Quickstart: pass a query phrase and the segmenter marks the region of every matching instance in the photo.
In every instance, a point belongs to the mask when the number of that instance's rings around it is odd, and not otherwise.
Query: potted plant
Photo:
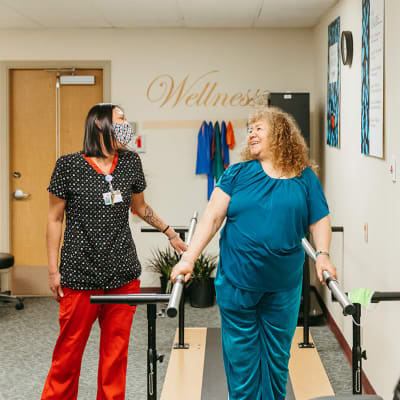
[[[161,289],[161,293],[170,293],[172,288],[172,283],[170,279],[170,276],[172,268],[179,260],[179,255],[169,247],[165,249],[158,249],[152,251],[152,259],[148,261],[148,265],[153,272],[160,274]]]
[[[192,307],[208,307],[214,305],[214,294],[213,281],[211,277],[212,272],[217,268],[217,257],[205,254],[201,254],[195,263],[190,288],[190,299]]]

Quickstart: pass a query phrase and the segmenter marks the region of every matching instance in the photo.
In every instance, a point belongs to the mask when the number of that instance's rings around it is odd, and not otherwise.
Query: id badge
[[[123,201],[122,196],[120,190],[116,190],[113,192],[114,196],[114,203],[118,203]]]
[[[120,190],[118,190],[111,192],[103,193],[103,198],[106,206],[107,205],[113,205],[117,203],[119,203],[123,201],[122,196]]]
[[[111,192],[106,192],[108,193],[103,193],[103,198],[106,206],[107,205],[111,205],[112,203]]]

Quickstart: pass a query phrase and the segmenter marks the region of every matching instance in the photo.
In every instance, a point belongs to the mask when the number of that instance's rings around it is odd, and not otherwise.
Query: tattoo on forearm
[[[151,207],[147,205],[145,208],[145,212],[143,217],[149,224],[158,229],[159,229],[163,226],[162,225],[161,221],[154,216],[154,212]]]

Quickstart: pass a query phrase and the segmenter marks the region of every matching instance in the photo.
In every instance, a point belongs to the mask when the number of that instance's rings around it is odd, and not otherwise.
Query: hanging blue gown
[[[197,155],[196,166],[196,174],[206,174],[208,177],[208,186],[207,195],[209,199],[214,188],[214,177],[212,171],[211,146],[213,132],[212,123],[208,124],[204,120],[198,133]]]
[[[203,122],[198,133],[197,153],[196,168],[196,174],[211,174],[211,150],[208,145],[207,138],[207,132],[208,126],[205,120]]]

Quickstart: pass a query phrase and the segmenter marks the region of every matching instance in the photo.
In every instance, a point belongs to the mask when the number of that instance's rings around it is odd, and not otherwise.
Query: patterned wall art
[[[384,0],[362,0],[362,47],[361,72],[362,82],[361,105],[361,153],[364,154],[379,157],[383,157],[383,79],[384,57]]]
[[[327,144],[334,147],[339,147],[339,127],[340,117],[339,113],[340,105],[340,59],[339,55],[340,29],[340,16],[328,26],[328,87],[327,94],[328,92],[327,102]]]

